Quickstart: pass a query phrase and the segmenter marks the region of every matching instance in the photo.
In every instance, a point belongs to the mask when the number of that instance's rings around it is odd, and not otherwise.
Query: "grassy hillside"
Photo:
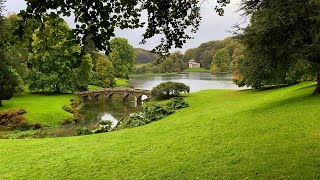
[[[49,178],[54,179],[149,179],[258,179],[320,179],[320,153],[320,97],[311,96],[314,86],[311,82],[283,89],[263,91],[251,91],[209,90],[187,95],[186,99],[190,103],[190,107],[182,110],[162,120],[140,127],[108,133],[77,137],[42,139],[18,140],[0,140],[0,179],[16,178],[43,179]]]
[[[119,87],[124,87],[128,85],[128,80],[126,79],[120,78],[116,78],[115,82],[116,80],[116,86]]]
[[[24,109],[28,112],[25,116],[30,122],[35,123],[40,123],[46,125],[54,126],[59,125],[59,123],[66,119],[72,118],[74,116],[70,113],[69,113],[61,108],[66,105],[67,106],[71,104],[70,100],[77,96],[73,94],[62,95],[52,94],[38,94],[26,93],[26,94],[15,96],[11,100],[7,101],[3,101],[4,105],[3,107],[0,107],[0,111],[3,111],[11,109],[20,109],[20,108]]]
[[[208,72],[210,71],[203,68],[188,68],[190,69],[186,69],[182,72]]]

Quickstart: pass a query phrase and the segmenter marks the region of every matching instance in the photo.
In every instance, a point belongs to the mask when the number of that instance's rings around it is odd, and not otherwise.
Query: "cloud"
[[[225,15],[221,17],[214,10],[215,4],[216,6],[215,0],[207,0],[202,3],[201,8],[201,14],[203,18],[201,24],[199,31],[195,34],[191,34],[195,39],[188,40],[182,49],[173,49],[170,51],[181,51],[183,52],[190,48],[198,47],[202,43],[204,43],[213,40],[221,40],[227,37],[233,35],[229,32],[235,24],[243,22],[243,20],[240,16],[240,12],[238,12],[240,0],[233,0],[225,9]],[[159,44],[159,38],[153,38],[148,40],[146,44],[139,44],[142,38],[142,35],[144,31],[143,29],[129,29],[125,30],[116,30],[116,36],[126,38],[134,47],[138,47],[150,50],[155,47]],[[26,4],[24,0],[8,0],[5,4],[7,12],[15,12],[17,13],[21,10],[26,8]],[[74,27],[73,19],[69,18],[65,18],[70,26]]]

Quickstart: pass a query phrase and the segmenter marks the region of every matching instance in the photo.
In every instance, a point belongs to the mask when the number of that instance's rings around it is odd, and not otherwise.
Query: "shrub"
[[[33,130],[37,130],[43,128],[43,125],[38,123],[37,123],[33,125]]]
[[[156,99],[165,99],[173,97],[175,97],[179,96],[181,92],[189,93],[190,91],[190,87],[182,83],[172,82],[165,82],[163,83],[162,83],[153,88],[151,92],[152,97],[153,97]]]
[[[80,106],[82,102],[80,101],[82,100],[76,99],[71,99],[71,106],[74,108],[76,108]]]
[[[68,119],[64,120],[61,124],[62,125],[72,124],[81,122],[82,118],[82,117],[81,113],[77,110],[73,108],[66,106],[61,107],[66,111],[72,114],[73,114],[74,118],[70,119]]]
[[[92,74],[92,78],[90,84],[93,85],[102,87],[103,85],[103,83],[100,76],[99,76],[97,72],[93,71]]]
[[[134,114],[133,114],[121,120],[119,125],[118,128],[119,129],[129,128],[133,127],[137,127],[147,124],[148,122],[142,115],[142,113],[136,113]]]
[[[36,138],[40,139],[41,138],[45,138],[49,137],[49,134],[45,131],[36,131],[38,132],[26,133],[28,134],[23,134],[17,137],[17,139],[32,139]]]
[[[0,113],[0,129],[4,131],[23,130],[21,131],[31,129],[33,125],[29,122],[26,119],[23,115],[27,112],[26,111],[22,109],[18,110],[11,110],[3,112]]]
[[[98,124],[97,122],[96,129],[93,130],[92,133],[97,133],[108,132],[112,130],[111,124],[112,126],[112,121],[108,120],[106,121],[100,121]]]
[[[160,67],[156,66],[154,66],[151,70],[152,73],[160,73],[161,72]]]
[[[89,129],[85,127],[77,129],[77,134],[80,135],[87,135],[92,134],[92,131]]]
[[[142,74],[147,73],[148,69],[146,65],[144,65],[140,67],[136,67],[133,69],[133,73],[136,74]]]
[[[143,106],[143,114],[145,119],[149,122],[158,120],[175,112],[174,111],[174,110],[169,108],[165,105],[157,104],[148,104]]]
[[[175,110],[183,108],[189,107],[189,105],[183,98],[179,97],[174,97],[176,98],[171,98],[169,102],[166,105],[173,110]]]
[[[187,107],[189,106],[187,102],[182,98],[172,98],[169,102],[163,105],[164,104],[149,104],[151,103],[144,104],[142,112],[138,114],[134,114],[127,117],[121,120],[118,129],[129,128],[141,126],[150,123],[150,122],[159,120],[175,112],[175,110]]]

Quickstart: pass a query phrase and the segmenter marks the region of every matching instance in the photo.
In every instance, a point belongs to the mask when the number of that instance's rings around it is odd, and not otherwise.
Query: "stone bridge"
[[[129,95],[132,95],[136,97],[137,99],[137,103],[140,104],[142,103],[142,96],[144,95],[148,97],[149,99],[151,96],[151,91],[147,90],[139,89],[119,88],[104,88],[104,89],[92,91],[88,91],[82,92],[77,93],[82,99],[84,102],[88,102],[90,100],[96,102],[98,101],[100,96],[104,96],[108,102],[112,102],[112,98],[114,94],[117,94],[121,96],[124,102],[128,102]]]

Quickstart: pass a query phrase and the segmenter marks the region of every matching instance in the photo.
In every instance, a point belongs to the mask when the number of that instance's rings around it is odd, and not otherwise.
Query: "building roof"
[[[188,62],[197,62],[193,59],[192,59]]]

